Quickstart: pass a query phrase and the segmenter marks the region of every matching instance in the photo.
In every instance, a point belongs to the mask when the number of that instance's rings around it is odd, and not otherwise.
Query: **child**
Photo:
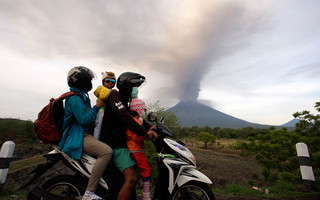
[[[95,76],[94,72],[85,67],[79,66],[71,69],[68,74],[67,80],[70,87],[70,91],[78,91],[85,101],[83,101],[77,94],[66,99],[64,115],[64,128],[70,124],[71,127],[69,132],[65,129],[63,136],[59,144],[62,151],[74,159],[80,159],[82,153],[97,157],[97,159],[92,169],[86,190],[82,200],[90,200],[94,199],[98,200],[102,200],[102,198],[95,194],[100,179],[112,156],[113,151],[110,146],[94,138],[90,133],[90,124],[94,122],[98,111],[105,103],[101,100],[97,101],[95,106],[91,107],[89,98],[87,94],[92,88],[92,80]],[[71,126],[70,121],[73,121]]]
[[[112,88],[115,86],[116,80],[115,74],[112,72],[103,72],[101,73],[102,77],[102,83],[103,85],[98,87],[94,92],[94,95],[99,99],[101,99],[105,101],[107,97],[108,97],[110,93]],[[104,113],[104,107],[103,107],[101,108],[100,108],[95,121],[95,126],[93,136],[97,139],[99,139],[100,135],[101,128],[102,124],[102,121]]]
[[[128,129],[127,128],[126,134],[127,132],[127,139],[126,143],[129,150],[132,158],[136,163],[143,179],[143,196],[142,200],[151,200],[150,193],[151,168],[143,151],[144,149],[144,141],[145,137],[134,134],[133,132]],[[137,99],[133,99],[130,103],[130,111],[131,111],[134,118],[140,125],[142,125],[145,112],[146,108],[145,104],[142,100],[135,98]]]

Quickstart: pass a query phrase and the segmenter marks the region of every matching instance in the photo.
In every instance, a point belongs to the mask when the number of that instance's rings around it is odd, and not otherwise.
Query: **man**
[[[128,104],[131,99],[137,97],[138,89],[145,81],[145,77],[139,74],[131,72],[125,72],[118,77],[117,84],[118,91],[112,91],[106,101],[105,110],[100,137],[101,141],[109,145],[113,150],[113,161],[118,168],[123,173],[125,181],[118,195],[118,200],[125,200],[130,198],[131,193],[137,182],[136,171],[134,167],[135,163],[130,156],[130,152],[127,148],[126,143],[126,128],[138,135],[147,136],[151,139],[157,137],[157,133],[153,132],[152,128],[144,127],[138,124],[133,118],[129,111]]]

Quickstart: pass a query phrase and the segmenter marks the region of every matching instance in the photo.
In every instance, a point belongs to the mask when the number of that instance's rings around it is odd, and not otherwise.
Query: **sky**
[[[53,0],[49,1],[39,0],[0,0],[0,68],[1,72],[0,87],[0,118],[17,118],[25,120],[35,120],[39,111],[47,104],[50,98],[56,97],[69,90],[66,79],[68,71],[75,66],[86,66],[96,73],[97,79],[93,80],[93,90],[88,93],[93,105],[96,99],[92,91],[101,84],[101,71],[113,71],[117,77],[122,73],[129,71],[139,73],[146,77],[147,83],[139,91],[139,97],[149,104],[159,102],[162,107],[169,108],[182,101],[197,101],[232,116],[254,123],[273,125],[281,125],[293,119],[292,113],[304,110],[315,112],[314,107],[320,96],[320,1],[316,0],[189,0],[185,1],[171,0],[152,1],[148,0],[90,0]]]

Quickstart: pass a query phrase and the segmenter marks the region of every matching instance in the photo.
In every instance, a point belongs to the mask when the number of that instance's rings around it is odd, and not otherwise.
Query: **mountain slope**
[[[182,126],[188,126],[186,127],[195,126],[201,126],[199,127],[206,126],[212,127],[229,128],[238,128],[247,127],[264,128],[268,128],[268,125],[264,125],[252,123],[240,119],[221,112],[210,107],[196,102],[184,101],[186,102],[181,102],[176,105],[168,110],[174,112],[180,121]]]
[[[293,119],[286,123],[280,126],[289,127],[295,127],[296,123],[300,122],[299,121],[299,119],[295,119],[297,118]]]

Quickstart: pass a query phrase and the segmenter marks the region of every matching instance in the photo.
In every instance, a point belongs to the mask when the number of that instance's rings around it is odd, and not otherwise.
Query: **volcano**
[[[200,127],[207,126],[214,128],[215,127],[226,128],[230,128],[234,129],[246,127],[261,128],[267,128],[271,125],[265,125],[247,122],[247,121],[234,117],[224,113],[205,105],[198,103],[194,101],[183,101],[167,110],[174,112],[176,116],[180,121],[180,125],[185,127],[198,126]]]

